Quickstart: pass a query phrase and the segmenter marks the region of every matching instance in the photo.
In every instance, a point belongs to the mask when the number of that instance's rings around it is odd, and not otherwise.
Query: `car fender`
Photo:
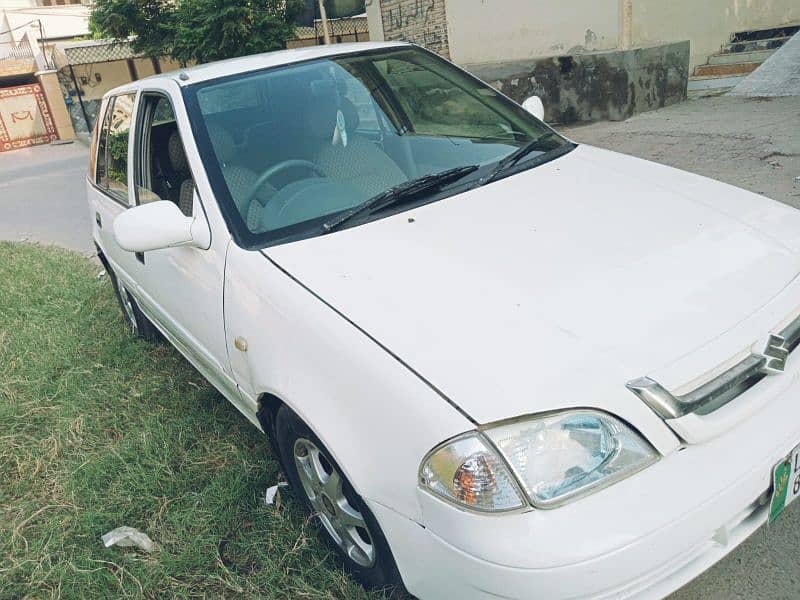
[[[474,428],[475,424],[450,401],[367,334],[259,252],[246,250],[232,244],[227,257],[225,285],[225,325],[232,370],[244,394],[252,399],[268,395],[277,397],[294,411],[317,435],[362,497],[383,504],[412,519],[420,520],[420,507],[416,496],[419,465],[428,451],[446,439]]]

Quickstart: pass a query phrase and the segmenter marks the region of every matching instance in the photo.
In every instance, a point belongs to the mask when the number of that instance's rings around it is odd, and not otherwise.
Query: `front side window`
[[[184,89],[186,103],[202,157],[216,195],[238,243],[252,248],[324,234],[357,208],[396,189],[455,169],[465,174],[413,194],[401,208],[374,206],[346,224],[355,225],[422,203],[431,202],[479,185],[505,158],[526,147],[524,162],[532,166],[561,155],[574,146],[496,91],[427,51],[412,46],[319,59],[195,84]]]
[[[171,102],[167,97],[159,94],[144,94],[141,99],[136,147],[141,163],[135,175],[136,187],[136,197],[139,204],[162,200],[174,202],[187,217],[192,215],[193,205],[194,183]]]

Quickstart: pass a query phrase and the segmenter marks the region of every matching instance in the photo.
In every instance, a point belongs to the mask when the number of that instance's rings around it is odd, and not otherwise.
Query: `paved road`
[[[18,241],[22,239],[60,245],[87,254],[93,252],[89,212],[86,201],[85,178],[87,167],[87,147],[76,141],[71,144],[50,146],[46,145],[8,152],[0,153],[0,239]]]
[[[796,206],[800,205],[800,154],[800,99],[788,98],[763,101],[732,98],[711,98],[691,102],[635,117],[624,123],[601,123],[565,130],[573,139],[647,158],[725,181]],[[18,240],[22,238],[61,245],[83,252],[91,252],[90,223],[84,189],[87,150],[81,143],[65,146],[44,146],[0,155],[0,239]],[[800,536],[800,506],[799,502],[788,510],[772,528],[762,529],[720,563],[674,595],[673,600],[787,599],[800,597],[800,576],[797,572],[798,540]]]

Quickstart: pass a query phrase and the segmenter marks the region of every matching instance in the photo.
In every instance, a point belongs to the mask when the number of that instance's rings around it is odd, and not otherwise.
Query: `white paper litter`
[[[130,547],[135,546],[147,552],[151,552],[154,547],[153,541],[144,533],[134,528],[123,526],[110,531],[102,536],[102,540],[106,548],[116,545],[122,547]]]
[[[276,485],[270,487],[266,490],[265,497],[265,505],[273,505],[275,501],[275,498],[278,492],[279,488],[288,488],[289,484],[286,482],[281,482]]]

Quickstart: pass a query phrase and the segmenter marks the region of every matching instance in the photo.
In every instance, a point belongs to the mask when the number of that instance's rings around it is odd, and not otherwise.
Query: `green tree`
[[[95,0],[90,20],[91,31],[97,37],[108,37],[121,41],[131,39],[133,51],[150,56],[170,56],[181,62],[206,62],[284,48],[286,40],[291,38],[295,30],[294,20],[302,5],[302,0]]]

